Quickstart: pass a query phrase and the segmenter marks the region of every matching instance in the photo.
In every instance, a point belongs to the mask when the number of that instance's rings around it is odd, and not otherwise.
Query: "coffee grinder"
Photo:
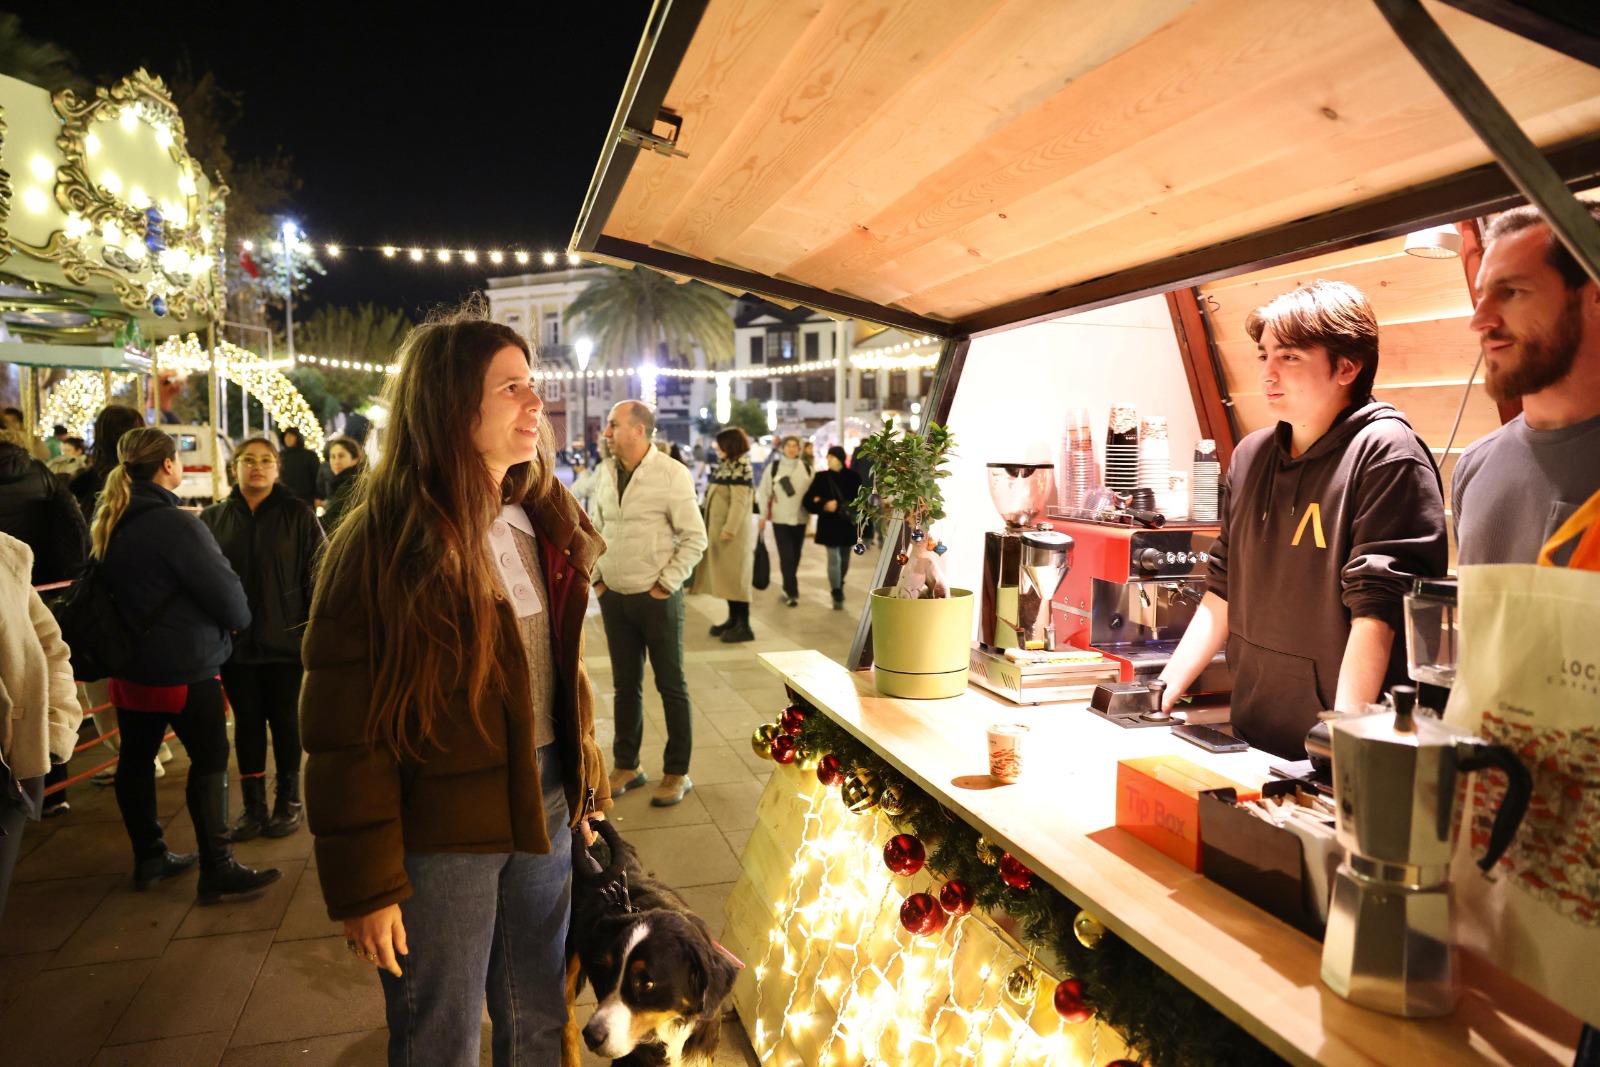
[[[1367,1007],[1407,1017],[1439,1016],[1452,1012],[1459,995],[1448,876],[1460,816],[1467,772],[1490,767],[1504,771],[1509,782],[1479,868],[1489,872],[1508,846],[1526,811],[1531,793],[1531,777],[1512,749],[1493,744],[1429,716],[1415,714],[1416,690],[1398,685],[1390,692],[1394,712],[1345,716],[1331,722],[1337,839],[1347,854],[1336,875],[1322,955],[1321,979],[1338,995]]]

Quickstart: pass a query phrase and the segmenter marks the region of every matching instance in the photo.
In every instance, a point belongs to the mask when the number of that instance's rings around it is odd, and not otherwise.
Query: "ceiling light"
[[[1407,235],[1403,250],[1408,254],[1422,258],[1435,259],[1459,258],[1462,245],[1461,235],[1453,225],[1446,225],[1413,232]]]

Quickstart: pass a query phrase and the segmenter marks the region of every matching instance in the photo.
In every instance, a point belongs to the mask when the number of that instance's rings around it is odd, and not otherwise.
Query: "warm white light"
[[[466,263],[473,264],[477,263],[477,252],[470,250],[463,252],[463,258]]]
[[[114,172],[106,171],[101,178],[101,184],[107,192],[114,196],[120,195],[122,187],[121,180]]]
[[[102,235],[104,244],[108,246],[120,245],[122,238],[120,228],[114,220],[107,219],[102,226]]]
[[[125,131],[132,132],[136,129],[138,122],[138,117],[134,110],[130,108],[122,111],[119,117],[120,123]]]
[[[89,133],[85,139],[85,145],[86,151],[90,154],[94,154],[98,152],[100,148],[100,142],[97,136],[93,133]]]
[[[451,258],[451,251],[447,249],[439,249],[436,254],[440,263],[448,263]]]
[[[242,243],[242,247],[244,251],[253,251],[254,247],[253,241],[249,240],[244,240]]]
[[[579,254],[575,252],[569,252],[567,255],[567,260],[569,264],[575,266],[581,264],[581,258]]]
[[[556,254],[553,252],[545,252],[542,256],[543,263],[547,266],[553,266],[556,262]]]
[[[162,208],[164,218],[181,227],[186,225],[188,221],[188,214],[186,206],[181,203],[171,204],[163,201]]]
[[[383,246],[381,250],[383,255],[388,258],[393,258],[397,252],[397,248],[393,246]]]
[[[180,191],[186,195],[195,195],[197,187],[193,177],[186,172],[180,175],[177,184]]]
[[[129,204],[137,210],[146,210],[150,205],[150,198],[141,187],[136,185],[130,188],[127,199]]]
[[[574,344],[574,350],[580,371],[586,371],[593,351],[593,342],[587,337],[579,337]]]
[[[327,255],[336,258],[341,254],[341,249],[339,245],[335,244],[330,244],[326,246]]]
[[[503,260],[503,254],[499,251],[492,251],[489,255],[490,262],[494,264],[500,264]]]
[[[529,261],[529,254],[524,251],[519,251],[515,253],[516,263],[526,265]]]
[[[173,135],[170,129],[163,125],[155,127],[155,138],[159,146],[163,148],[170,148],[174,141]]]
[[[88,220],[80,214],[75,212],[68,215],[64,227],[64,231],[69,238],[82,238],[90,232],[91,226]]]
[[[282,242],[274,239],[270,244],[270,250],[275,253],[282,253],[284,250],[284,246]]]
[[[133,239],[123,246],[124,253],[130,258],[134,260],[141,260],[145,257],[147,250],[142,240]]]
[[[419,248],[414,248],[410,250],[410,258],[415,262],[421,262],[424,257],[423,251]]]
[[[41,181],[48,181],[53,178],[55,171],[54,165],[44,156],[35,154],[30,161],[30,168],[34,176]]]

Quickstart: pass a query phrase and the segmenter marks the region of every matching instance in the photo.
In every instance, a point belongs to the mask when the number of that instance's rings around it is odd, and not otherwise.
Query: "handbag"
[[[757,590],[764,590],[769,587],[771,579],[771,562],[764,535],[759,535],[757,541],[754,557],[751,586]]]

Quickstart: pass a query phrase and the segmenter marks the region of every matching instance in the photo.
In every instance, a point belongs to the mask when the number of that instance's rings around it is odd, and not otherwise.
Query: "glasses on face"
[[[269,457],[247,457],[239,458],[237,462],[240,467],[245,468],[257,468],[268,469],[276,467],[279,463],[276,459]]]

